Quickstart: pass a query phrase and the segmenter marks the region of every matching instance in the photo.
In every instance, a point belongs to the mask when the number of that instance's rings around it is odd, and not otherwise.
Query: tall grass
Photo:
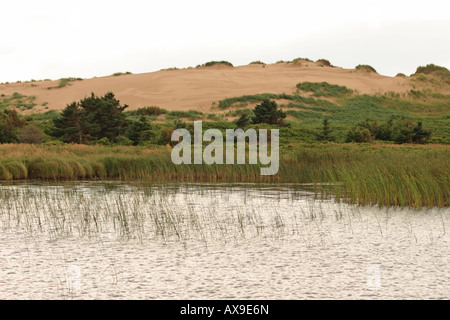
[[[234,182],[313,183],[319,195],[334,195],[339,199],[363,205],[373,205],[411,207],[450,207],[450,155],[448,147],[444,147],[404,146],[400,147],[382,146],[335,145],[316,145],[294,145],[282,146],[280,152],[280,168],[278,174],[273,176],[260,176],[260,165],[173,165],[170,155],[170,147],[157,147],[147,148],[118,146],[114,147],[69,145],[61,146],[0,145],[0,179],[7,180],[33,179],[44,180],[72,180],[83,179],[106,180],[132,180],[158,182]]]

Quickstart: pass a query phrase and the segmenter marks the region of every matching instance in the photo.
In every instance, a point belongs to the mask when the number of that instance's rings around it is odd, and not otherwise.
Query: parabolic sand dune
[[[378,74],[335,67],[322,67],[317,63],[304,61],[300,64],[286,63],[280,63],[269,65],[256,64],[234,67],[223,65],[185,69],[165,70],[149,73],[102,77],[70,82],[66,86],[49,90],[48,87],[57,86],[60,81],[42,81],[22,83],[4,84],[0,85],[0,94],[10,95],[14,92],[29,96],[35,96],[38,105],[23,113],[42,112],[53,109],[58,110],[65,108],[67,104],[81,99],[87,96],[92,92],[100,96],[111,90],[122,104],[128,104],[130,110],[145,106],[157,106],[170,110],[190,110],[211,111],[215,109],[213,104],[225,98],[262,93],[283,93],[292,94],[296,89],[296,84],[303,81],[318,82],[326,81],[331,84],[343,85],[357,90],[361,93],[403,92],[411,89],[408,78],[383,76]],[[47,109],[40,104],[46,104]]]

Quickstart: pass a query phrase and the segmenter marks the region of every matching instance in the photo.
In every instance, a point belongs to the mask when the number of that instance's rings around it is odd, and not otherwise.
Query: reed
[[[0,144],[0,180],[108,180],[166,182],[235,182],[276,183],[312,183],[318,196],[335,196],[337,200],[366,205],[394,206],[419,208],[426,207],[450,207],[450,155],[448,146],[407,146],[339,144],[306,144],[282,145],[280,151],[280,166],[278,174],[273,176],[260,176],[260,165],[174,165],[171,160],[169,147],[161,146],[148,147],[63,145],[63,146],[40,146],[21,144]]]

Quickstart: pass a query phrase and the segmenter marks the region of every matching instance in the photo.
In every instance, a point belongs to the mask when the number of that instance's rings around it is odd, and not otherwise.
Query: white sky
[[[379,73],[393,76],[400,72],[411,75],[418,66],[433,63],[450,68],[450,0],[408,1],[382,0],[370,1],[342,0],[338,1],[240,0],[217,1],[213,0],[117,1],[80,0],[74,1],[32,0],[4,0],[0,5],[0,82],[22,80],[69,77],[81,77],[86,78],[128,71],[135,73],[149,72],[171,67],[183,68],[200,64],[213,60],[228,60],[236,66],[259,60],[269,63],[303,57],[315,60],[322,58],[328,59],[333,65],[351,69],[358,64],[371,64]]]

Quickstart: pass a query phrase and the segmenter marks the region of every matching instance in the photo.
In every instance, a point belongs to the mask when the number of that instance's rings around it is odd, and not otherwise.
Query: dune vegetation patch
[[[364,64],[365,65],[360,64],[355,67],[355,68],[358,72],[359,71],[370,73],[377,73],[377,71],[372,66]]]
[[[330,62],[329,60],[325,59],[319,59],[315,62],[319,63],[320,66],[330,67],[334,67],[333,66]]]
[[[344,86],[330,84],[326,82],[301,82],[296,85],[297,89],[306,92],[311,92],[314,96],[319,97],[337,97],[347,95],[352,93],[354,91]]]
[[[59,79],[59,82],[57,86],[51,86],[46,88],[50,90],[53,89],[57,89],[62,88],[66,86],[71,85],[72,82],[77,81],[81,81],[84,79],[80,78],[68,77],[70,78],[63,78]]]
[[[257,60],[258,61],[253,61],[248,64],[250,65],[265,65],[267,64],[261,61]]]
[[[128,71],[126,72],[117,72],[112,74],[112,76],[116,76],[129,75],[133,73]]]
[[[197,65],[196,69],[197,68],[202,67],[209,67],[217,65],[221,65],[225,66],[234,67],[233,64],[227,61],[210,61],[201,65]]]
[[[2,94],[0,98],[0,109],[9,108],[16,108],[20,110],[21,111],[33,109],[37,104],[35,101],[37,97],[33,96],[28,96],[21,94],[17,92],[15,92],[11,95],[5,96],[7,95]]]
[[[423,75],[433,76],[437,77],[444,81],[446,84],[450,84],[450,72],[447,68],[440,66],[432,64],[429,64],[425,66],[420,66],[417,68],[415,73],[410,76],[412,76],[417,78],[418,79],[430,79]]]

